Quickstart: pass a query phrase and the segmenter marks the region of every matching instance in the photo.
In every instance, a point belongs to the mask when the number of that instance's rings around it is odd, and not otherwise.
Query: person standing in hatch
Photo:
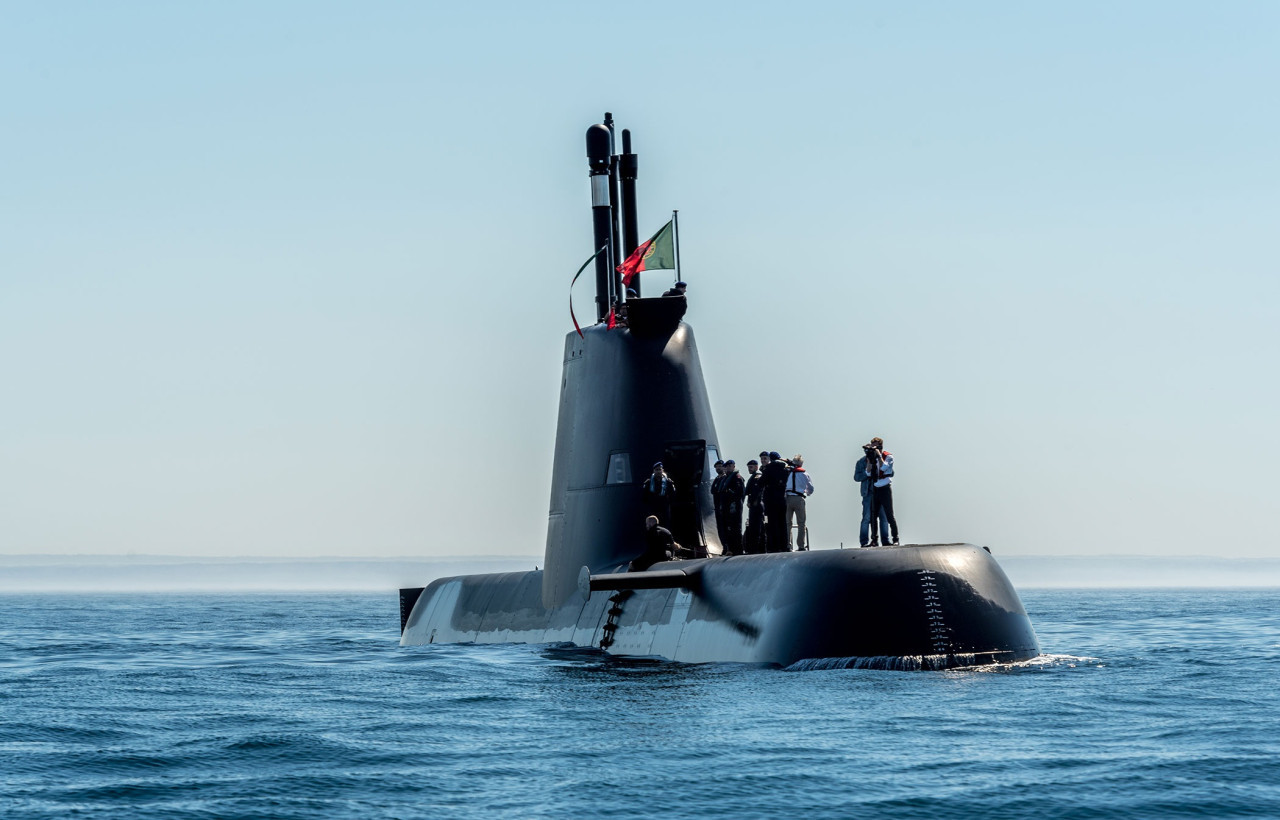
[[[656,516],[660,524],[665,527],[669,527],[671,523],[671,505],[676,489],[674,482],[666,475],[662,462],[655,462],[652,475],[643,483],[643,494],[648,515]]]

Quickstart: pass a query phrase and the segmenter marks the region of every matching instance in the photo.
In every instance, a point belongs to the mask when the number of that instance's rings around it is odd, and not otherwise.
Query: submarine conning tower
[[[651,475],[654,463],[661,461],[676,487],[669,524],[677,542],[698,552],[718,546],[710,487],[719,447],[693,331],[683,320],[686,297],[628,298],[616,265],[638,245],[634,187],[638,159],[630,150],[630,133],[624,131],[624,154],[614,156],[612,118],[606,112],[604,124],[591,126],[587,133],[596,260],[596,325],[566,334],[542,590],[543,606],[558,607],[578,590],[579,573],[584,565],[594,572],[613,572],[643,551],[645,511],[641,486]],[[605,317],[625,304],[627,323],[610,328]],[[631,287],[640,293],[639,274]],[[619,243],[619,222],[626,240]],[[618,195],[619,175],[624,190]]]

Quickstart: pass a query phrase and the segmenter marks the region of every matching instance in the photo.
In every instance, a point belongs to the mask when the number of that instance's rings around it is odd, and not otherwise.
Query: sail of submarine
[[[626,295],[616,265],[638,245],[635,187],[638,163],[627,131],[622,131],[623,152],[615,154],[613,117],[606,113],[605,122],[588,128],[587,147],[595,245],[596,324],[566,335],[544,565],[542,570],[439,578],[425,587],[400,590],[401,645],[466,642],[487,643],[570,644],[619,656],[687,662],[742,662],[781,665],[940,668],[1024,660],[1040,654],[1036,635],[1015,589],[987,549],[960,543],[723,556],[716,532],[710,484],[719,446],[692,328],[684,320],[686,297],[645,297],[638,277]],[[658,563],[645,572],[627,572],[628,564],[644,550],[642,483],[655,461],[663,461],[679,492],[673,503],[671,528],[677,540],[707,557]],[[610,329],[605,321],[612,307],[626,302],[628,324]]]

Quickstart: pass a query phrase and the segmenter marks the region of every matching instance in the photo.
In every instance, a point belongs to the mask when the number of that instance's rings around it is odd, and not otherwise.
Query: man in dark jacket
[[[888,546],[891,532],[893,546],[899,544],[899,533],[893,505],[892,486],[895,469],[893,454],[885,449],[883,440],[879,437],[874,437],[868,446],[867,455],[868,459],[867,468],[871,482],[873,523],[878,519],[882,522],[880,532],[882,544]],[[877,544],[873,526],[872,537],[872,545]],[[887,520],[889,531],[884,530],[883,522]]]
[[[724,463],[724,472],[717,501],[721,513],[718,519],[718,533],[725,555],[736,555],[742,553],[742,523],[743,501],[745,493],[745,482],[737,470],[735,461],[731,459]]]
[[[784,552],[789,550],[785,514],[786,506],[785,501],[786,485],[790,470],[789,464],[775,451],[769,451],[769,464],[762,469],[762,479],[763,487],[762,498],[766,523],[766,552]]]
[[[747,513],[747,524],[743,544],[743,553],[748,554],[764,553],[763,506],[761,495],[763,490],[762,475],[758,468],[758,462],[753,459],[747,463],[749,475],[745,483],[745,505]]]
[[[646,527],[645,536],[645,551],[637,558],[631,562],[630,571],[637,572],[646,570],[654,564],[659,562],[672,560],[676,547],[672,534],[667,528],[659,526],[657,517],[650,515],[645,522]]]

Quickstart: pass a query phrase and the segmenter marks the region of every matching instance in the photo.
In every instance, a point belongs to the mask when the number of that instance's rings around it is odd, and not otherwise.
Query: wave
[[[975,669],[995,671],[1022,668],[1061,666],[1072,667],[1097,661],[1097,658],[1067,655],[1043,654],[1031,659],[1003,662],[990,662],[987,658],[972,654],[958,653],[947,655],[874,656],[803,659],[787,667],[785,671],[814,671],[852,669],[865,669],[899,671],[940,671],[954,669]]]

